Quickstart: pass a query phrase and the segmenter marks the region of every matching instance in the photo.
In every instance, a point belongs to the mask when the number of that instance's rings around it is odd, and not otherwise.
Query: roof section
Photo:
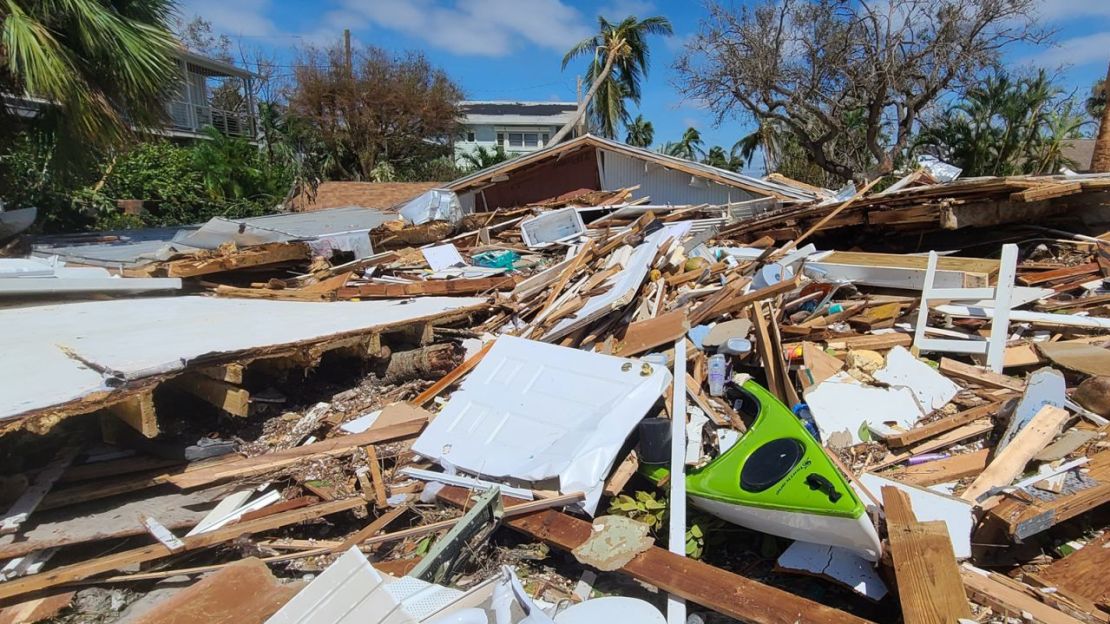
[[[288,202],[287,207],[290,211],[302,212],[349,207],[356,207],[386,210],[395,207],[416,197],[427,190],[444,186],[442,182],[395,182],[383,183],[340,181],[329,181],[320,183],[314,200],[310,200],[304,193],[298,194]]]
[[[1090,171],[1093,158],[1095,139],[1074,139],[1065,143],[1062,149],[1063,156],[1076,163],[1076,171],[1081,173]]]
[[[500,116],[504,115],[521,116],[559,116],[576,110],[577,104],[573,102],[535,102],[513,101],[465,101],[460,103],[460,109],[466,116]]]
[[[581,136],[501,163],[458,179],[444,187],[459,193],[489,184],[496,177],[547,159],[562,157],[566,153],[585,148],[601,149],[623,154],[670,169],[755,193],[787,200],[808,201],[816,199],[816,195],[797,188],[743,175],[738,173],[624,144],[590,134]]]

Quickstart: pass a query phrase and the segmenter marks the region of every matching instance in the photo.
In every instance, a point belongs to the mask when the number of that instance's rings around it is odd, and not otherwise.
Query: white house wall
[[[614,190],[640,185],[632,194],[633,199],[648,197],[653,205],[683,205],[704,203],[717,205],[748,200],[758,198],[755,194],[739,189],[722,185],[678,171],[667,169],[659,165],[605,150],[599,150],[601,157],[601,182],[603,190]]]

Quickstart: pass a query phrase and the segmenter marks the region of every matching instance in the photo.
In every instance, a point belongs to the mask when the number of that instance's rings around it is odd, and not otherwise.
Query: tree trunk
[[[1094,147],[1091,165],[1091,172],[1110,172],[1110,98],[1107,98],[1108,102],[1104,107],[1097,136]],[[1108,67],[1107,80],[1104,84],[1104,92],[1110,93],[1110,67]]]
[[[616,56],[616,45],[611,47],[604,66],[602,70],[595,79],[589,90],[576,111],[574,117],[563,126],[551,139],[548,144],[553,145],[557,144],[563,140],[569,133],[583,118],[590,103],[595,96],[601,85],[607,78],[611,72]]]

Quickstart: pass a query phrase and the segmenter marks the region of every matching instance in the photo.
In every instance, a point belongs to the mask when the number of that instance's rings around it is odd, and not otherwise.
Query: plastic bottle
[[[794,406],[793,411],[796,416],[802,423],[804,427],[813,437],[816,441],[821,442],[819,430],[807,404],[800,403]]]
[[[737,355],[743,355],[752,351],[752,344],[749,340],[741,338],[729,338],[726,342],[718,347],[718,354]]]
[[[723,396],[724,392],[724,388],[727,378],[727,370],[728,366],[727,357],[722,354],[717,354],[710,357],[708,361],[708,379],[711,396]]]

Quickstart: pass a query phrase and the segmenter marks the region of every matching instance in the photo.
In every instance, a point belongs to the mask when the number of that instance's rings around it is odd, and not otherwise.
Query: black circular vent
[[[766,443],[754,451],[748,458],[741,470],[740,479],[740,488],[750,492],[761,492],[771,487],[782,479],[799,463],[805,452],[805,446],[795,438],[779,438]]]

